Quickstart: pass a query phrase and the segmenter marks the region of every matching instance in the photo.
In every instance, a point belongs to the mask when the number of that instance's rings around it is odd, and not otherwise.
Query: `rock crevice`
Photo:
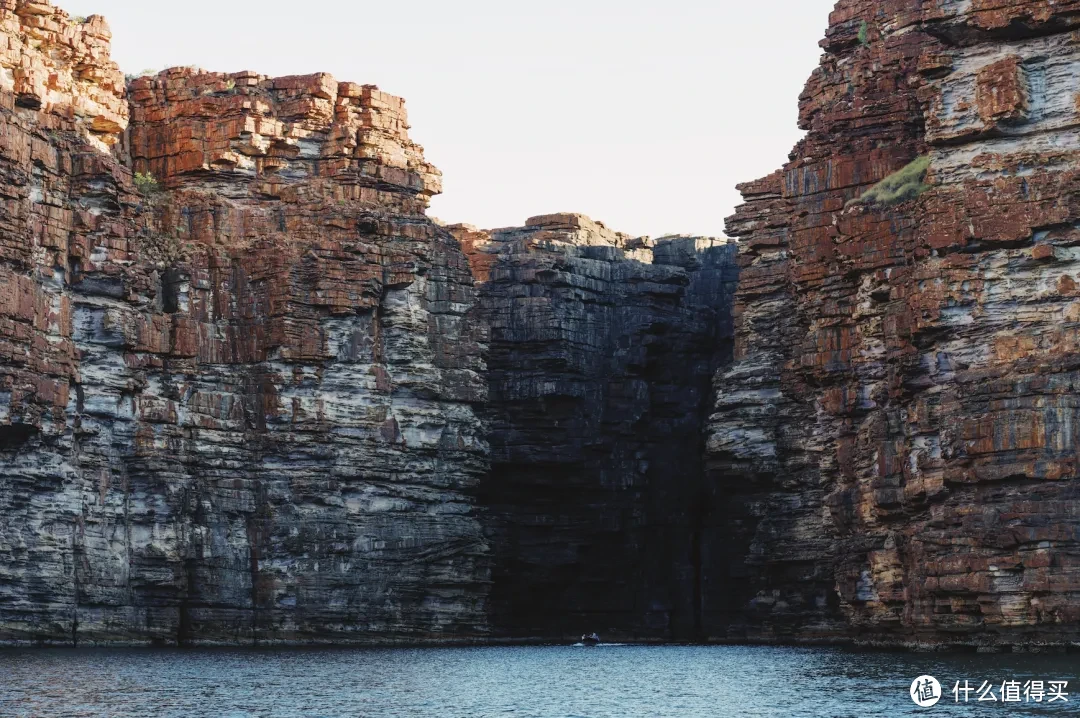
[[[730,358],[732,342],[729,308],[737,280],[734,242],[693,237],[631,238],[580,215],[564,214],[531,218],[524,227],[482,232],[463,226],[449,228],[461,241],[478,277],[479,314],[490,329],[488,361],[489,404],[487,414],[492,469],[479,486],[494,556],[492,607],[495,630],[519,637],[570,637],[597,629],[609,636],[690,641],[701,636],[702,524],[716,519],[702,509],[702,422],[709,403],[711,373]]]

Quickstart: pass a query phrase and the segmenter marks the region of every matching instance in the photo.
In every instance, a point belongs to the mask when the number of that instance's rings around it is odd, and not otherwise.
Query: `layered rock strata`
[[[492,469],[479,486],[494,557],[492,602],[493,628],[499,634],[521,637],[568,637],[596,629],[609,637],[692,640],[701,634],[702,546],[709,518],[702,510],[702,423],[709,404],[711,373],[732,354],[730,307],[737,279],[734,244],[721,239],[671,238],[654,241],[619,234],[578,214],[532,217],[525,226],[484,232],[463,226],[450,228],[463,244],[479,283],[480,313],[490,328],[488,422]]]
[[[468,263],[452,237],[424,216],[428,197],[439,190],[438,174],[409,139],[402,101],[370,87],[338,82],[328,75],[269,78],[246,72],[223,75],[182,68],[135,80],[128,86],[108,55],[108,31],[101,17],[79,22],[42,2],[2,0],[3,51],[0,56],[0,163],[4,176],[0,228],[0,641],[165,642],[456,640],[482,637],[487,632],[488,550],[470,493],[488,470],[487,446],[476,410],[485,400],[481,326],[468,316],[476,301]]]
[[[691,238],[631,239],[579,215],[548,215],[511,229],[442,228],[424,215],[440,177],[411,140],[401,99],[324,75],[279,78],[175,69],[127,83],[108,55],[109,30],[99,16],[77,21],[42,1],[0,0],[0,610],[0,642],[435,641],[567,636],[596,629],[612,637],[1030,647],[1080,641],[1077,491],[1080,276],[1077,148],[1080,3],[1033,0],[840,0],[832,16],[822,59],[799,103],[803,139],[780,172],[741,187],[746,201],[727,225],[740,246]],[[734,327],[726,313],[739,276]]]
[[[742,187],[746,202],[728,224],[740,241],[742,277],[736,304],[736,362],[720,372],[708,443],[709,486],[715,496],[726,496],[729,521],[717,545],[727,545],[737,590],[705,611],[718,639],[786,640],[845,639],[915,645],[1022,646],[1066,643],[1080,639],[1080,593],[1077,443],[1078,334],[1080,330],[1077,148],[1080,3],[1028,1],[996,2],[841,0],[832,15],[822,60],[800,101],[801,126],[809,132],[780,173]],[[928,191],[893,205],[853,203],[868,187],[920,157],[929,157]]]
[[[409,137],[403,102],[371,86],[337,82],[329,74],[280,78],[179,68],[126,82],[109,58],[107,26],[99,16],[77,21],[43,2],[0,2],[7,49],[0,57],[0,163],[6,176],[0,282],[0,642],[107,643],[358,642],[543,637],[589,628],[657,638],[693,637],[701,631],[701,423],[713,370],[731,353],[730,303],[736,277],[733,244],[691,238],[633,239],[576,214],[535,218],[524,228],[486,233],[454,227],[456,238],[424,216],[429,198],[440,190],[440,176]]]

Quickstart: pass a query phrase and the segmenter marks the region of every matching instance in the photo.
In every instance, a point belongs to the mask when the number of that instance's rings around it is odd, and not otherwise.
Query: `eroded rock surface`
[[[577,214],[533,218],[527,227],[489,232],[437,226],[424,212],[441,179],[410,138],[403,102],[371,86],[340,82],[325,74],[280,78],[179,68],[125,82],[108,55],[108,30],[101,17],[79,22],[42,2],[0,2],[6,52],[0,55],[0,162],[6,177],[0,279],[0,641],[83,642],[414,641],[556,636],[588,630],[656,638],[689,638],[700,634],[702,425],[713,370],[731,354],[730,304],[735,285],[734,244],[693,238],[631,239]]]
[[[401,99],[322,74],[282,78],[176,69],[127,83],[108,56],[109,29],[99,16],[78,22],[42,1],[0,0],[0,566],[0,642],[424,641],[567,636],[597,629],[607,637],[776,641],[853,640],[897,644],[1036,646],[1080,641],[1077,387],[1080,383],[1079,3],[1035,0],[840,0],[832,16],[822,59],[799,103],[805,137],[781,171],[741,187],[746,201],[727,225],[740,246],[717,240],[630,238],[578,214],[545,215],[512,229],[442,228],[424,215],[441,178],[411,139]],[[930,170],[891,205],[859,200],[874,184],[925,157]],[[726,312],[738,279],[734,327]]]
[[[735,363],[717,374],[717,400],[709,428],[709,483],[714,496],[729,495],[725,536],[740,589],[706,610],[715,637],[763,640],[851,639],[909,644],[1032,645],[1075,642],[1080,624],[1077,497],[1079,303],[1077,148],[1080,4],[1068,2],[840,1],[832,15],[823,59],[801,98],[801,124],[809,133],[780,173],[742,187],[746,202],[728,224],[741,241]],[[927,193],[895,206],[847,204],[874,183],[925,154],[931,158]]]
[[[438,173],[409,139],[402,101],[370,87],[338,82],[328,75],[280,78],[174,69],[129,85],[108,57],[108,29],[99,17],[78,23],[45,3],[3,0],[0,11],[5,51],[0,56],[0,166],[4,175],[0,229],[0,641],[351,641],[472,639],[487,633],[488,550],[470,493],[488,470],[487,446],[475,408],[485,401],[481,328],[468,316],[476,297],[467,260],[452,237],[424,216],[428,197],[439,190]],[[135,192],[132,172],[152,173],[160,187]]]
[[[450,227],[462,243],[478,277],[481,313],[490,328],[488,424],[493,469],[480,485],[494,557],[492,605],[494,631],[519,637],[569,637],[596,630],[611,638],[692,639],[700,635],[703,533],[702,492],[702,423],[709,403],[711,374],[731,353],[730,305],[737,280],[734,243],[700,238],[632,239],[578,214],[532,217],[525,226],[485,232],[462,226]]]

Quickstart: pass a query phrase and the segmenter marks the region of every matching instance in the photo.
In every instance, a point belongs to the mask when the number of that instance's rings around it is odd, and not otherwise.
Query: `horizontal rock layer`
[[[0,208],[0,518],[0,642],[161,643],[453,641],[556,636],[588,630],[654,638],[693,638],[701,633],[701,603],[708,579],[702,562],[701,427],[713,370],[731,354],[730,304],[735,285],[734,244],[694,238],[632,239],[577,214],[533,218],[526,228],[490,231],[440,227],[424,215],[429,198],[440,190],[439,174],[410,139],[403,102],[371,86],[340,82],[325,74],[279,78],[178,68],[124,82],[108,57],[108,29],[99,17],[79,22],[41,2],[0,2],[11,51],[0,60],[23,84],[2,88],[0,163],[9,200]]]
[[[804,138],[781,171],[741,187],[746,201],[727,225],[740,246],[697,238],[633,239],[577,214],[538,216],[519,229],[442,228],[424,215],[441,179],[412,140],[401,99],[322,74],[281,78],[175,69],[126,83],[108,54],[109,29],[99,16],[78,21],[38,0],[0,1],[0,501],[0,642],[426,641],[564,637],[592,630],[623,638],[779,641],[853,640],[904,645],[1033,646],[1079,641],[1076,516],[1080,210],[1076,202],[1080,3],[1036,0],[840,0],[831,18],[822,61],[799,101]],[[871,186],[926,163],[930,169],[881,203]],[[738,278],[734,326],[727,311]]]
[[[715,496],[729,495],[726,538],[739,588],[720,609],[729,616],[715,637],[766,640],[852,639],[887,643],[979,646],[1060,644],[1078,639],[1077,521],[1077,347],[1077,166],[1078,3],[1015,0],[999,2],[841,0],[832,16],[823,59],[801,98],[801,125],[809,132],[780,173],[742,187],[746,202],[729,222],[729,232],[741,239],[735,363],[720,372],[708,441],[709,484]],[[921,156],[929,158],[928,192],[891,206],[853,202],[866,188]]]
[[[107,28],[99,17],[79,23],[41,2],[0,2],[6,50],[0,57],[0,72],[17,82],[0,93],[0,169],[5,177],[0,222],[0,641],[162,642],[460,640],[487,635],[488,551],[471,493],[488,470],[488,448],[476,410],[485,400],[483,330],[467,317],[476,300],[469,266],[456,241],[424,216],[427,198],[438,189],[438,174],[408,137],[402,101],[370,87],[335,82],[329,75],[280,78],[173,70],[125,84],[108,57]]]
[[[702,561],[705,515],[700,511],[702,486],[702,421],[709,402],[711,372],[730,357],[732,342],[729,308],[737,279],[734,243],[698,238],[637,239],[613,232],[583,216],[563,214],[532,218],[525,227],[480,232],[464,226],[451,227],[465,248],[479,281],[480,314],[490,327],[488,423],[492,468],[479,487],[494,557],[492,612],[495,632],[518,637],[570,637],[597,630],[606,636],[687,640],[700,636],[702,593],[727,589]]]

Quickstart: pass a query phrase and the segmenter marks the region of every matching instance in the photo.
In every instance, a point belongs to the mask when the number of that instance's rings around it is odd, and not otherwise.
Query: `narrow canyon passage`
[[[890,646],[1041,649],[1080,641],[1078,474],[1080,355],[1079,1],[839,0],[798,109],[804,136],[781,170],[740,186],[745,202],[727,222],[729,238],[625,236],[579,213],[543,214],[504,230],[444,225],[427,215],[442,176],[410,137],[404,99],[323,73],[282,77],[181,68],[126,78],[109,56],[111,33],[103,17],[75,18],[41,0],[0,1],[0,536],[0,644],[428,643],[563,640],[596,630],[623,641],[848,642]]]
[[[730,361],[732,346],[730,309],[737,281],[734,243],[700,238],[665,238],[654,241],[626,237],[578,214],[531,218],[525,227],[485,232],[453,226],[478,276],[481,316],[490,329],[488,361],[489,391],[487,412],[492,468],[478,488],[494,556],[492,612],[495,631],[519,638],[571,637],[594,631],[627,638],[686,641],[701,639],[701,575],[703,420],[710,406],[712,376],[718,367]]]

